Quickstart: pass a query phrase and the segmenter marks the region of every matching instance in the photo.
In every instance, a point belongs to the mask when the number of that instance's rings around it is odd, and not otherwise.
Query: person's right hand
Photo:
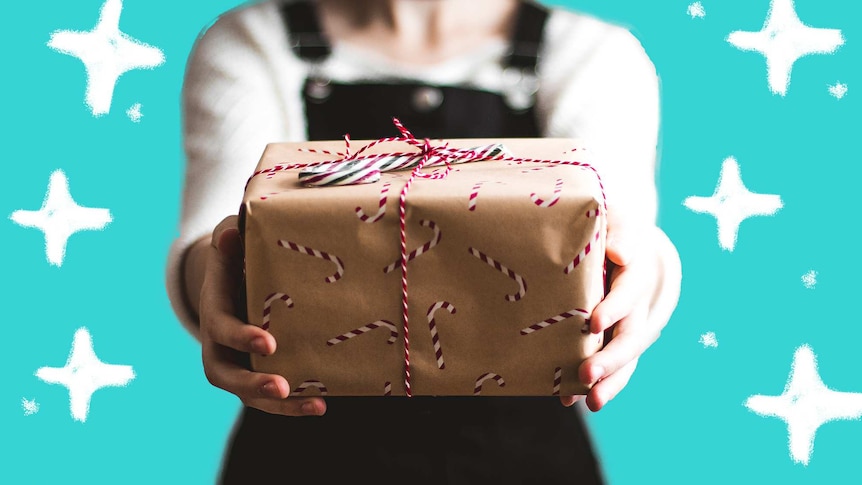
[[[288,398],[291,389],[286,379],[279,375],[254,372],[248,369],[248,354],[253,352],[264,355],[275,353],[276,341],[272,335],[258,326],[247,324],[237,318],[235,297],[238,293],[242,275],[242,252],[236,216],[230,216],[219,223],[213,232],[211,247],[207,248],[206,269],[200,297],[200,333],[204,371],[210,383],[239,397],[243,404],[269,413],[296,416],[322,415],[327,409],[324,400],[318,397]]]

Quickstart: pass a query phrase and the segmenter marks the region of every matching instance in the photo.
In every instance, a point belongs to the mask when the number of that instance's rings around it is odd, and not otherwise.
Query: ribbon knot
[[[501,143],[467,149],[459,149],[451,148],[446,144],[434,146],[428,138],[418,139],[396,119],[392,119],[402,136],[376,140],[363,147],[354,154],[350,153],[350,135],[345,136],[346,149],[345,153],[317,152],[341,156],[339,160],[309,164],[298,175],[301,184],[313,187],[361,184],[378,182],[382,172],[414,168],[413,175],[420,178],[439,179],[446,177],[452,168],[452,164],[499,159],[510,156]],[[418,148],[419,152],[393,152],[362,156],[364,152],[376,145],[389,142],[403,142]],[[445,166],[445,170],[426,174],[420,172],[422,167]]]

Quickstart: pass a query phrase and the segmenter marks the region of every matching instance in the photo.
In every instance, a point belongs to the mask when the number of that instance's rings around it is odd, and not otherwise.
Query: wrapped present
[[[578,364],[601,348],[602,336],[588,332],[588,316],[604,296],[604,278],[606,215],[602,187],[595,171],[578,163],[571,139],[450,140],[444,143],[388,140],[382,143],[352,142],[367,149],[355,154],[344,153],[344,142],[277,143],[268,145],[246,191],[240,216],[245,253],[246,298],[249,322],[272,332],[279,348],[270,356],[251,355],[253,370],[284,375],[296,395],[518,395],[527,396],[584,394],[588,389],[578,381]]]

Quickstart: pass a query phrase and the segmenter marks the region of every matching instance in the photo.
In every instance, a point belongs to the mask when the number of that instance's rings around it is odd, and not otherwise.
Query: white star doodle
[[[718,184],[712,197],[690,196],[684,201],[684,205],[691,210],[700,213],[709,213],[717,219],[719,244],[725,250],[734,251],[739,225],[747,218],[758,215],[771,215],[784,206],[779,195],[751,193],[744,185],[741,179],[738,164],[734,157],[729,157],[723,162]]]
[[[160,65],[166,60],[161,50],[132,38],[119,30],[119,20],[122,7],[122,0],[106,0],[101,9],[99,21],[91,31],[86,32],[63,30],[53,32],[47,46],[59,52],[79,58],[85,66],[88,79],[85,100],[93,115],[100,116],[109,112],[116,82],[121,75],[133,69],[151,69]]]
[[[715,332],[710,331],[701,335],[699,342],[706,348],[718,348],[718,343]]]
[[[62,265],[68,238],[73,234],[81,230],[101,230],[112,220],[109,210],[101,208],[89,208],[80,206],[73,200],[69,191],[67,178],[62,170],[56,170],[51,175],[47,193],[41,209],[37,211],[18,210],[11,214],[10,219],[23,227],[36,227],[45,233],[46,255],[49,263],[58,266]]]
[[[808,289],[814,289],[817,282],[817,273],[815,270],[811,270],[805,274],[801,277],[804,287]]]
[[[736,31],[729,34],[726,41],[741,50],[760,52],[766,58],[768,81],[771,92],[785,96],[789,85],[793,64],[801,57],[812,54],[831,54],[845,42],[840,30],[809,27],[802,23],[795,12],[793,0],[772,0],[763,28],[758,32]]]
[[[704,7],[702,2],[698,1],[693,3],[689,5],[687,9],[687,13],[693,18],[704,18],[706,14]]]
[[[808,345],[803,345],[796,350],[789,379],[782,394],[778,396],[753,395],[746,400],[745,406],[759,415],[777,417],[787,422],[790,456],[796,462],[808,465],[813,449],[813,443],[817,429],[827,422],[840,419],[851,420],[862,418],[862,393],[840,392],[831,390],[824,385],[817,371],[816,357]]]
[[[37,370],[36,376],[47,383],[54,384],[60,384],[68,388],[70,397],[70,405],[71,413],[74,419],[83,422],[87,419],[91,397],[94,392],[104,387],[111,386],[126,386],[135,376],[132,366],[106,364],[100,361],[94,352],[90,332],[83,327],[76,331],[71,352],[65,366],[61,368],[43,367]]]
[[[829,93],[834,97],[839,100],[843,98],[846,94],[848,90],[847,85],[839,82],[835,84],[828,86]]]
[[[131,121],[138,124],[143,116],[141,112],[142,107],[141,103],[136,103],[130,107],[126,112],[127,115]]]
[[[36,399],[30,400],[22,397],[22,407],[24,411],[24,415],[27,416],[33,415],[39,411],[39,404],[34,400]]]

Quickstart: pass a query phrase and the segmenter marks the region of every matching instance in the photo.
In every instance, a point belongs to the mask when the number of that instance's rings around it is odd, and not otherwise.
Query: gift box
[[[294,395],[508,395],[537,396],[583,394],[589,389],[578,381],[579,364],[602,347],[602,336],[588,332],[588,316],[604,296],[606,213],[602,185],[592,167],[579,165],[572,139],[520,139],[488,140],[462,139],[419,144],[391,140],[373,145],[346,166],[373,159],[379,164],[398,157],[422,161],[421,152],[445,146],[444,150],[429,154],[423,178],[405,169],[376,174],[320,175],[334,164],[314,165],[346,158],[344,142],[270,143],[246,188],[240,219],[245,255],[247,321],[267,329],[277,340],[277,351],[270,356],[250,355],[253,370],[284,375]],[[492,160],[464,162],[479,150],[459,158],[457,150],[501,143],[507,153],[488,148]],[[328,182],[349,179],[357,185],[306,187],[309,177]],[[405,247],[401,248],[402,210]],[[406,279],[402,273],[402,256],[406,261]],[[352,141],[354,148],[371,143]]]

